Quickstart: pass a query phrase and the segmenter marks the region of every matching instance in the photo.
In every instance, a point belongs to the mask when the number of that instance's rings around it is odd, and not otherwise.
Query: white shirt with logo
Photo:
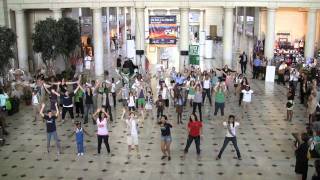
[[[252,90],[246,91],[248,90],[242,90],[243,96],[243,101],[246,102],[251,102],[252,96],[253,91]]]

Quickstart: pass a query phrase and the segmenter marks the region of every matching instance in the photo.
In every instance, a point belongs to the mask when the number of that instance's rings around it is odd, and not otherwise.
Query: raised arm
[[[40,110],[40,115],[43,119],[44,115],[43,112],[45,105],[43,102]]]
[[[75,95],[80,88],[80,85],[78,84],[77,88],[74,90],[74,93]]]
[[[54,95],[55,94],[60,97],[61,96],[60,93],[56,92],[53,88],[51,91]]]
[[[55,103],[56,114],[55,115],[57,118],[59,116],[59,112],[58,105],[59,104]]]
[[[101,108],[98,108],[97,110],[92,116],[95,118],[97,114],[101,111]]]

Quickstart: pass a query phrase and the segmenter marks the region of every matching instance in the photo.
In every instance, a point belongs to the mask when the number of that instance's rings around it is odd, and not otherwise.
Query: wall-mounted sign
[[[198,65],[199,65],[200,57],[199,45],[189,45],[189,64]]]
[[[149,43],[152,44],[176,44],[177,32],[176,16],[149,16]]]

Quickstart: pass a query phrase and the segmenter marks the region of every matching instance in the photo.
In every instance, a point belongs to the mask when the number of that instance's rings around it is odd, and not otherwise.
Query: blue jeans
[[[93,112],[93,104],[85,104],[85,110],[84,123],[87,123],[88,122],[89,110],[92,114]]]
[[[84,148],[83,141],[79,141],[78,143],[77,141],[77,149],[78,153],[84,153]]]
[[[47,135],[47,150],[49,153],[50,145],[51,138],[53,135],[53,137],[56,142],[56,146],[59,153],[61,149],[60,148],[60,144],[57,133],[56,131],[52,132],[48,132]]]
[[[216,101],[215,105],[215,109],[214,114],[216,116],[219,109],[220,109],[221,113],[221,116],[224,116],[224,109],[225,103],[217,103]]]
[[[227,146],[229,142],[230,141],[231,141],[236,151],[238,159],[239,157],[240,159],[241,155],[239,149],[237,145],[237,141],[236,137],[225,137],[223,145],[218,155],[218,156],[220,159],[223,152]]]

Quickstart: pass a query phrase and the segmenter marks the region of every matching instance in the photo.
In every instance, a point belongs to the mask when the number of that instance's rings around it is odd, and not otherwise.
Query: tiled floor
[[[7,139],[6,145],[0,148],[0,179],[33,179],[77,179],[138,180],[158,180],[162,179],[171,180],[188,180],[231,179],[248,180],[267,179],[284,180],[295,179],[294,167],[295,161],[293,146],[292,132],[304,130],[305,108],[296,103],[293,123],[285,122],[285,99],[286,89],[277,85],[269,84],[265,85],[263,81],[254,81],[251,88],[258,94],[253,97],[253,103],[248,115],[244,120],[240,120],[241,125],[238,131],[238,143],[243,158],[242,162],[236,159],[232,144],[228,146],[221,160],[216,162],[215,158],[223,142],[225,131],[221,125],[223,118],[219,116],[215,117],[211,116],[212,108],[206,104],[204,112],[204,131],[205,137],[201,143],[202,159],[197,162],[194,144],[191,148],[185,160],[180,160],[186,141],[187,134],[185,127],[176,124],[174,107],[169,109],[169,117],[174,126],[172,130],[173,141],[172,148],[172,161],[160,160],[161,154],[160,147],[160,130],[153,119],[149,116],[146,121],[146,125],[141,131],[140,137],[141,159],[133,158],[127,160],[127,150],[125,128],[124,123],[120,121],[120,106],[115,110],[116,122],[111,125],[110,141],[111,155],[107,155],[106,149],[102,148],[102,155],[96,156],[97,141],[95,137],[85,137],[86,154],[82,157],[77,158],[74,138],[67,138],[71,131],[71,121],[58,126],[58,132],[63,148],[63,153],[57,159],[53,145],[51,154],[46,154],[46,136],[45,125],[41,122],[34,122],[31,113],[31,107],[23,107],[19,114],[8,118],[10,135]],[[232,113],[237,115],[240,111],[235,97],[230,95],[226,107],[227,115]],[[85,128],[94,135],[95,125],[90,124]],[[184,114],[184,122],[190,113],[190,107],[186,107]],[[312,165],[309,172],[309,177],[314,171]]]

